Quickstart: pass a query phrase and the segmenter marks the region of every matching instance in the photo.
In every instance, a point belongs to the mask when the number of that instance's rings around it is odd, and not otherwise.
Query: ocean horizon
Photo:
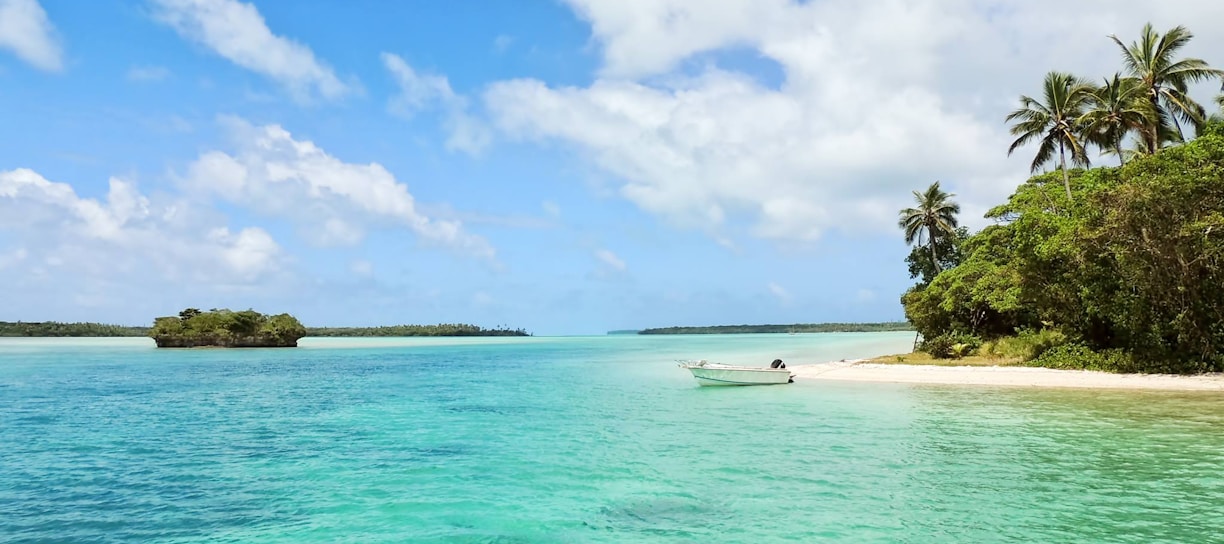
[[[0,542],[514,542],[754,542],[1221,541],[1216,527],[1224,512],[1224,404],[1208,393],[934,386],[806,381],[771,387],[703,388],[674,363],[679,358],[764,366],[779,357],[792,366],[909,351],[913,332],[732,335],[449,338],[304,338],[299,349],[155,349],[149,339],[0,339]]]

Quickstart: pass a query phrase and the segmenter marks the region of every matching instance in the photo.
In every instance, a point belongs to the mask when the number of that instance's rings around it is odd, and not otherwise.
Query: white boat
[[[689,370],[701,386],[730,386],[786,384],[791,382],[792,374],[786,368],[768,368],[739,366],[711,363],[705,360],[692,361],[688,360],[679,361],[679,367]]]

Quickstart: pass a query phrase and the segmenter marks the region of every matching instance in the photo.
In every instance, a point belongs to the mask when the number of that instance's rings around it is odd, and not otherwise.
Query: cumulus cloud
[[[568,144],[616,180],[620,194],[643,209],[676,224],[705,229],[717,240],[728,240],[727,230],[747,223],[753,236],[784,241],[814,241],[831,229],[888,232],[895,230],[895,214],[912,190],[939,180],[958,194],[969,222],[1026,178],[1028,157],[1007,158],[1008,137],[1003,119],[1021,93],[1035,93],[1043,72],[1053,69],[1103,76],[1119,69],[1118,53],[1106,35],[1133,36],[1150,17],[1159,28],[1224,18],[1224,2],[1190,0],[1153,4],[1136,0],[1079,2],[980,0],[888,0],[883,2],[750,0],[624,2],[619,0],[566,0],[589,25],[604,58],[597,80],[585,86],[552,86],[535,79],[504,80],[488,87],[482,97],[497,129],[514,139]],[[759,55],[756,65],[778,67],[783,80],[771,81],[738,62],[733,70],[719,64],[719,54],[743,49]],[[1202,35],[1185,53],[1211,59],[1224,39]],[[702,57],[699,69],[685,62]]]
[[[446,77],[433,74],[421,74],[399,56],[384,52],[381,56],[384,65],[399,85],[400,93],[389,101],[388,108],[392,113],[405,118],[410,118],[420,112],[439,107],[445,112],[445,127],[449,134],[446,144],[448,149],[461,151],[475,155],[484,150],[491,143],[491,131],[486,125],[468,112],[468,99],[454,92]]]
[[[268,233],[258,228],[246,228],[233,232],[195,212],[186,201],[153,199],[139,192],[131,182],[116,178],[109,179],[109,190],[104,200],[80,197],[69,184],[50,181],[32,169],[0,170],[0,231],[12,231],[25,246],[5,260],[9,266],[24,264],[32,274],[45,274],[54,269],[91,278],[129,278],[153,269],[159,278],[173,282],[195,282],[230,285],[257,282],[280,269],[283,257],[281,249]]]
[[[63,52],[52,25],[46,13],[37,0],[0,0],[0,48],[10,50],[19,58],[37,68],[47,71],[60,71],[63,67]]]
[[[317,96],[327,99],[338,99],[354,90],[338,78],[330,66],[317,59],[310,48],[285,37],[274,34],[254,5],[234,0],[152,0],[157,19],[175,29],[181,36],[204,46],[237,65],[272,79],[283,85],[300,101],[308,101]]]
[[[379,163],[359,164],[343,162],[310,141],[295,139],[291,133],[277,125],[256,126],[236,117],[226,117],[222,123],[229,129],[235,148],[234,152],[208,151],[190,164],[180,182],[193,194],[213,195],[264,214],[294,221],[312,242],[321,245],[352,245],[362,240],[367,229],[377,227],[406,227],[425,243],[446,247],[491,260],[496,254],[484,238],[465,232],[461,221],[433,219],[420,211],[412,193]]]

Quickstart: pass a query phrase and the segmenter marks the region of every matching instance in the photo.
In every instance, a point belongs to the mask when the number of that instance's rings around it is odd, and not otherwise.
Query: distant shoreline
[[[502,328],[488,329],[473,325],[460,324],[404,325],[361,327],[306,327],[306,337],[489,337],[510,336],[532,336],[526,330]],[[88,322],[14,322],[0,321],[0,338],[97,338],[148,337],[152,327],[118,325]]]
[[[693,334],[783,334],[846,332],[913,332],[913,326],[907,322],[879,322],[877,323],[835,323],[789,324],[739,325],[727,325],[696,327],[680,327],[648,328],[636,332],[642,335]],[[612,331],[609,333],[624,334],[627,331]]]

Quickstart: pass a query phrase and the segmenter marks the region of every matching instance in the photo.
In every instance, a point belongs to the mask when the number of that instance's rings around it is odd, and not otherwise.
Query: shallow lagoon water
[[[440,339],[304,339],[299,350],[155,350],[147,339],[58,340],[0,339],[0,542],[796,542],[1224,542],[1224,396],[1201,393],[1052,390],[810,382],[759,388],[701,388],[672,361],[683,357],[764,365],[777,356],[793,365],[903,351],[910,346],[911,333]]]

